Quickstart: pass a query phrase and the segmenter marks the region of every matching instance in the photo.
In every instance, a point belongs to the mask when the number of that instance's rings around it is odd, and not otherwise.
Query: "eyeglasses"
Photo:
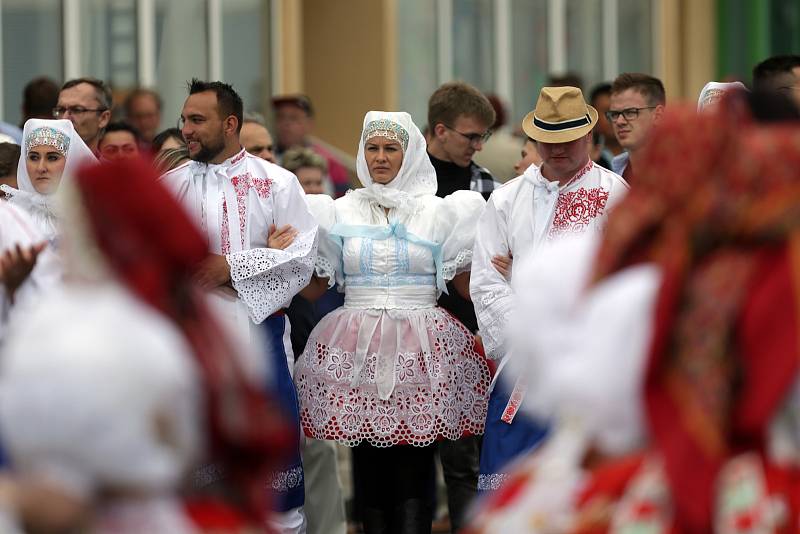
[[[467,134],[461,132],[448,125],[442,123],[445,127],[457,133],[468,140],[471,145],[475,145],[479,143],[486,143],[493,133],[490,129],[482,134],[477,133]]]
[[[72,115],[80,115],[89,112],[102,112],[107,111],[107,108],[101,108],[93,109],[85,108],[81,106],[71,106],[67,107],[57,107],[52,110],[52,113],[55,118],[63,117],[68,112]]]
[[[626,121],[633,121],[637,119],[641,110],[649,109],[653,109],[658,106],[648,106],[650,107],[634,108],[627,108],[623,110],[619,111],[607,111],[605,114],[606,118],[611,122],[615,122],[620,116],[624,117]]]

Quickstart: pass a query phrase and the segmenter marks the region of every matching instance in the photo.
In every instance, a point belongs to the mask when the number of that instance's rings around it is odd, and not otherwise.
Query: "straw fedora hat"
[[[526,115],[523,121],[523,129],[528,136],[536,141],[547,143],[564,143],[578,139],[592,130],[598,121],[598,113],[596,109],[586,103],[580,89],[573,87],[545,87],[541,89],[535,109]]]

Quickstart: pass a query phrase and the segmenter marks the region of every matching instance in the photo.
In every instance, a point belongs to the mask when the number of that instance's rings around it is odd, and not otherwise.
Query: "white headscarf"
[[[414,196],[435,195],[438,187],[436,173],[427,154],[427,145],[424,137],[407,112],[398,112],[370,111],[365,116],[359,143],[356,167],[357,175],[364,188],[353,192],[357,195],[362,195],[385,207],[391,208],[413,203]],[[374,121],[383,121],[394,123],[393,128],[402,136],[403,131],[407,134],[407,145],[403,149],[403,160],[397,176],[386,185],[374,183],[368,169],[364,145],[368,139],[364,137],[374,131]],[[401,130],[396,130],[395,124]]]
[[[30,192],[43,196],[35,190],[27,170],[26,162],[29,149],[35,146],[29,146],[28,142],[32,135],[41,128],[52,128],[63,134],[70,142],[65,154],[66,162],[62,176],[62,180],[69,178],[81,164],[87,161],[96,161],[95,157],[89,148],[76,132],[71,121],[62,119],[58,120],[30,119],[24,124],[23,135],[23,141],[20,160],[18,165],[17,176],[18,187],[20,191]]]
[[[59,134],[63,134],[61,145],[62,150],[66,145],[65,155],[66,161],[59,186],[60,191],[65,181],[70,180],[80,166],[88,162],[97,162],[96,157],[76,132],[72,123],[68,120],[29,119],[24,125],[20,159],[18,165],[17,174],[18,190],[6,185],[0,186],[0,189],[8,194],[10,202],[26,210],[32,216],[48,239],[54,237],[56,216],[55,211],[57,192],[47,195],[37,192],[28,173],[26,163],[29,149],[39,145],[35,144],[30,145],[29,140],[44,138],[39,130],[43,128],[57,130],[56,136],[50,135],[50,138],[59,138]]]
[[[701,111],[721,98],[726,93],[735,90],[747,90],[746,86],[739,81],[727,83],[721,82],[708,82],[701,91],[698,101],[697,111]]]

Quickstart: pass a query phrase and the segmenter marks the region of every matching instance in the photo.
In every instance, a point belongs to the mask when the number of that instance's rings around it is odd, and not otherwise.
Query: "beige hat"
[[[586,103],[580,88],[568,87],[545,87],[541,89],[535,109],[526,115],[522,124],[523,129],[528,136],[536,141],[547,143],[563,143],[573,141],[585,135],[593,129],[598,119],[598,113],[596,109]]]

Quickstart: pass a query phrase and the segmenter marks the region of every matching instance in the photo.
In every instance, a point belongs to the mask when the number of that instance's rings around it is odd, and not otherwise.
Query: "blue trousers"
[[[266,319],[263,324],[271,366],[268,385],[292,423],[296,433],[293,453],[284,466],[272,474],[271,490],[274,494],[276,511],[283,512],[302,506],[304,502],[304,475],[300,452],[300,444],[301,434],[299,416],[299,405],[296,390],[287,364],[287,347],[291,347],[286,330],[286,317],[282,315],[274,315]]]
[[[544,423],[534,421],[525,414],[518,412],[510,424],[501,420],[511,394],[510,388],[503,381],[498,381],[490,396],[480,459],[480,472],[478,482],[478,492],[496,490],[506,477],[505,467],[517,457],[532,449],[544,439],[548,432],[548,426]]]

